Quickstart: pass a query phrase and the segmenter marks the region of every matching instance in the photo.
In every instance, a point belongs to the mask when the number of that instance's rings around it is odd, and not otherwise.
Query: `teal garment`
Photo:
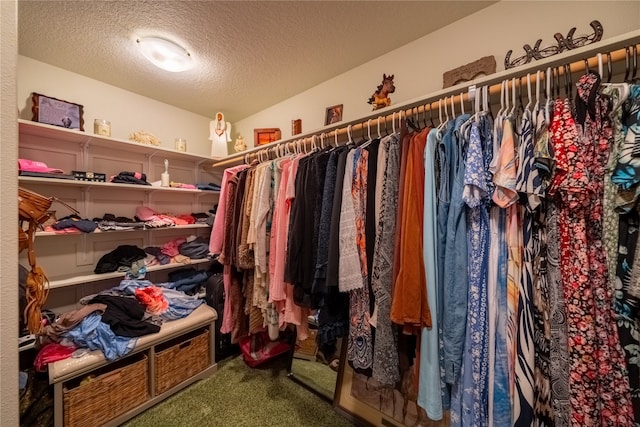
[[[438,307],[439,303],[437,290],[438,276],[437,253],[437,206],[435,160],[437,143],[437,129],[432,129],[428,135],[424,155],[425,178],[424,193],[424,216],[423,253],[426,276],[429,309],[431,313],[432,328],[422,328],[421,335],[419,388],[417,404],[424,409],[431,420],[440,420],[443,416],[443,404],[441,394],[440,367],[438,327]]]

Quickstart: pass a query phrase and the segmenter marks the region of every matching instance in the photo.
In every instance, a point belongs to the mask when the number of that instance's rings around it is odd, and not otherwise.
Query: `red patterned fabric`
[[[602,207],[604,168],[608,151],[606,132],[602,131],[602,123],[598,118],[606,111],[599,111],[596,116],[584,115],[586,132],[580,132],[572,114],[568,100],[559,100],[555,102],[554,117],[551,125],[552,141],[557,164],[550,193],[558,197],[561,260],[560,264],[563,292],[566,304],[569,357],[570,366],[569,379],[571,410],[571,425],[576,426],[633,426],[633,418],[624,358],[612,314],[611,292],[607,284],[607,271],[601,238],[602,234]],[[587,100],[594,98],[584,90],[593,82],[581,81],[578,94]]]

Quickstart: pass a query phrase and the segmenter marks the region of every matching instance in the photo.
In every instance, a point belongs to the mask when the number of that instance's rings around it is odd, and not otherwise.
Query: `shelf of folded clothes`
[[[50,280],[49,289],[59,288],[94,282],[111,279],[123,279],[125,276],[125,272],[119,271],[100,274],[91,274],[78,276],[74,276],[66,278],[61,278],[54,280]],[[157,265],[146,267],[146,273],[157,271],[188,267],[189,266],[207,263],[213,260],[206,258],[204,259],[191,259],[189,264],[174,262],[162,265]]]
[[[83,181],[68,179],[44,178],[20,176],[18,181],[22,184],[36,183],[40,185],[72,186],[85,188],[104,187],[116,187],[119,189],[152,192],[160,191],[167,192],[199,193],[202,194],[219,194],[219,191],[194,189],[190,188],[161,187],[157,186],[105,182],[97,182]]]
[[[187,229],[208,228],[212,227],[207,224],[191,224],[187,225],[180,225],[160,227],[147,227],[145,226],[137,228],[126,228],[104,231],[97,229],[93,232],[94,234],[138,231],[159,230],[166,230]],[[58,236],[65,235],[82,235],[87,234],[75,228],[55,231],[40,231],[36,232],[36,237]]]

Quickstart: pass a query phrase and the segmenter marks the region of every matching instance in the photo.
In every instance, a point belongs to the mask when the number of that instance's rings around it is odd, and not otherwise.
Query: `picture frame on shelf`
[[[33,115],[32,120],[36,122],[58,126],[70,129],[74,129],[84,131],[83,105],[62,100],[34,92],[32,95],[32,111]]]
[[[261,128],[257,129],[254,129],[254,146],[257,147],[263,145],[265,145],[278,140],[281,139],[281,130],[278,128]]]
[[[339,104],[327,108],[325,116],[325,126],[336,123],[342,121],[343,108],[343,104]]]

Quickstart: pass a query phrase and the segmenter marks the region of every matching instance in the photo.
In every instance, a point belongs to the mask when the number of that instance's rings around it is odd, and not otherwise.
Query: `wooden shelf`
[[[205,156],[179,151],[173,149],[156,146],[137,143],[126,140],[102,136],[56,126],[31,121],[18,118],[19,128],[20,135],[30,135],[40,137],[63,144],[76,144],[103,147],[120,151],[136,153],[143,153],[151,157],[156,156],[161,156],[170,159],[184,159],[195,160],[200,164],[204,164],[209,165],[213,159],[209,156]]]
[[[79,230],[74,230],[66,232],[39,231],[35,233],[35,237],[70,236],[76,236],[96,234],[105,234],[129,232],[155,231],[176,230],[210,228],[211,226],[207,224],[190,224],[186,225],[181,225],[165,227],[142,227],[130,229],[116,230],[102,231],[98,229],[91,233],[85,233]]]
[[[76,275],[71,277],[53,280],[50,280],[49,289],[53,289],[66,287],[112,279],[123,279],[125,274],[124,272],[115,272],[100,274]],[[203,259],[191,260],[190,264],[174,263],[162,265],[156,265],[147,268],[147,273],[164,270],[169,270],[207,263],[213,260],[206,258],[208,259]]]
[[[39,185],[60,186],[64,186],[86,188],[115,188],[122,190],[140,191],[149,193],[154,192],[167,192],[196,193],[202,195],[218,195],[219,191],[180,188],[151,186],[132,184],[126,184],[106,182],[100,182],[82,181],[66,179],[45,178],[33,177],[19,176],[19,183],[29,184],[31,183]]]

